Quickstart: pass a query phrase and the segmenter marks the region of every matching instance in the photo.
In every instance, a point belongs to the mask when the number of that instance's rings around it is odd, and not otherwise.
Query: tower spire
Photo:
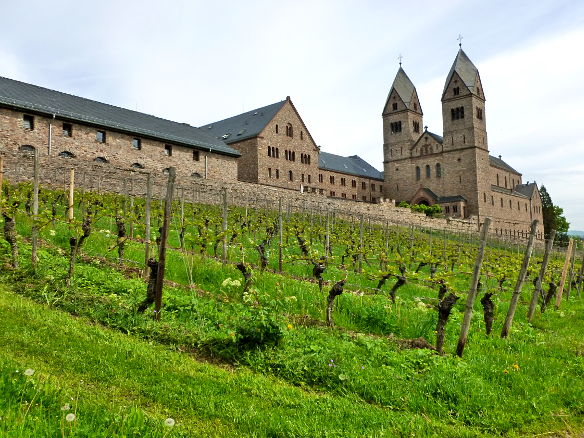
[[[398,57],[400,68],[402,65],[402,61],[403,57],[400,53]]]
[[[459,48],[461,48],[463,36],[460,34],[459,34],[457,39],[459,42]]]

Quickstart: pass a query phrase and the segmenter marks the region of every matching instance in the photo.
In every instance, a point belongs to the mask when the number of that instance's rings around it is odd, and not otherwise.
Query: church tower
[[[451,68],[446,80],[442,96],[442,106],[444,151],[470,147],[476,147],[488,151],[488,146],[486,128],[485,99],[478,69],[474,65],[462,49],[460,49]]]
[[[423,114],[415,87],[403,69],[400,62],[400,66],[386,100],[382,115],[383,120],[384,156],[384,174],[386,183],[395,180],[396,175],[392,175],[391,171],[393,162],[409,157],[411,147],[419,138],[422,132]],[[387,184],[386,195],[395,200],[396,194],[392,188],[392,184]]]
[[[454,194],[455,190],[467,200],[465,215],[480,215],[480,208],[484,205],[483,199],[490,190],[489,171],[490,166],[486,126],[485,97],[478,69],[468,57],[464,51],[460,48],[447,76],[442,96],[443,138],[443,153],[445,169],[445,180],[452,184],[447,194]]]

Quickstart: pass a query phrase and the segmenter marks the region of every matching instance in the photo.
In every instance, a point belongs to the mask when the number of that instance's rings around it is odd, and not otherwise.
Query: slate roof
[[[356,155],[345,157],[325,152],[320,152],[319,157],[319,169],[334,171],[358,176],[383,180],[382,173],[376,169],[360,157]]]
[[[469,89],[471,93],[476,94],[475,85],[476,87],[477,78],[479,77],[478,70],[462,49],[459,50],[452,66],[447,76],[443,92],[443,97],[452,76],[456,72],[464,83]]]
[[[534,193],[537,189],[537,184],[535,183],[525,183],[527,184],[523,184],[517,185],[514,189],[514,190],[522,194],[527,197],[527,198],[532,199]]]
[[[519,175],[521,175],[521,173],[520,173],[510,166],[505,162],[502,159],[489,155],[489,159],[491,167],[492,166],[497,167],[503,170],[509,171]]]
[[[440,204],[443,203],[448,203],[453,202],[462,201],[466,202],[467,201],[465,197],[461,195],[444,196],[440,196],[436,194],[430,189],[426,187],[425,187],[421,189],[429,194],[433,199],[435,202]]]
[[[219,121],[207,124],[200,127],[201,130],[217,139],[229,144],[257,136],[273,118],[286,102],[286,100],[275,103],[259,108]]]
[[[416,90],[414,85],[405,72],[401,66],[400,66],[386,100],[386,107],[392,90],[394,89],[402,100],[408,109],[412,109],[412,102],[414,94]],[[421,107],[419,111],[421,112]]]
[[[0,76],[0,105],[50,116],[54,115],[59,118],[130,133],[197,148],[209,150],[222,154],[234,156],[240,156],[239,152],[196,128],[187,124],[175,122],[150,115],[106,104],[80,97],[6,78]]]

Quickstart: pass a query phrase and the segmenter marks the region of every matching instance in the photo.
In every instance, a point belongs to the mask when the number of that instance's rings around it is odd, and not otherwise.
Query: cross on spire
[[[402,64],[402,61],[403,57],[400,53],[398,57],[400,68]]]
[[[457,39],[459,42],[459,48],[461,48],[462,41],[463,37],[460,33]]]

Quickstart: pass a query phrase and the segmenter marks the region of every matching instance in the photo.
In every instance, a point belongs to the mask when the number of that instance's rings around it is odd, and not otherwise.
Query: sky
[[[111,0],[90,1],[68,0],[14,2],[0,0],[0,75],[176,121],[199,126],[285,99],[289,95],[315,141],[324,151],[347,156],[357,154],[382,171],[382,109],[399,66],[398,58],[401,54],[403,68],[416,86],[429,131],[442,135],[440,98],[445,79],[459,48],[458,35],[462,35],[462,47],[479,70],[486,98],[485,114],[490,152],[523,173],[523,181],[534,181],[546,187],[554,203],[563,208],[572,230],[584,230],[584,142],[580,123],[584,123],[584,0],[499,1],[453,0],[428,1],[306,0],[285,1]]]

